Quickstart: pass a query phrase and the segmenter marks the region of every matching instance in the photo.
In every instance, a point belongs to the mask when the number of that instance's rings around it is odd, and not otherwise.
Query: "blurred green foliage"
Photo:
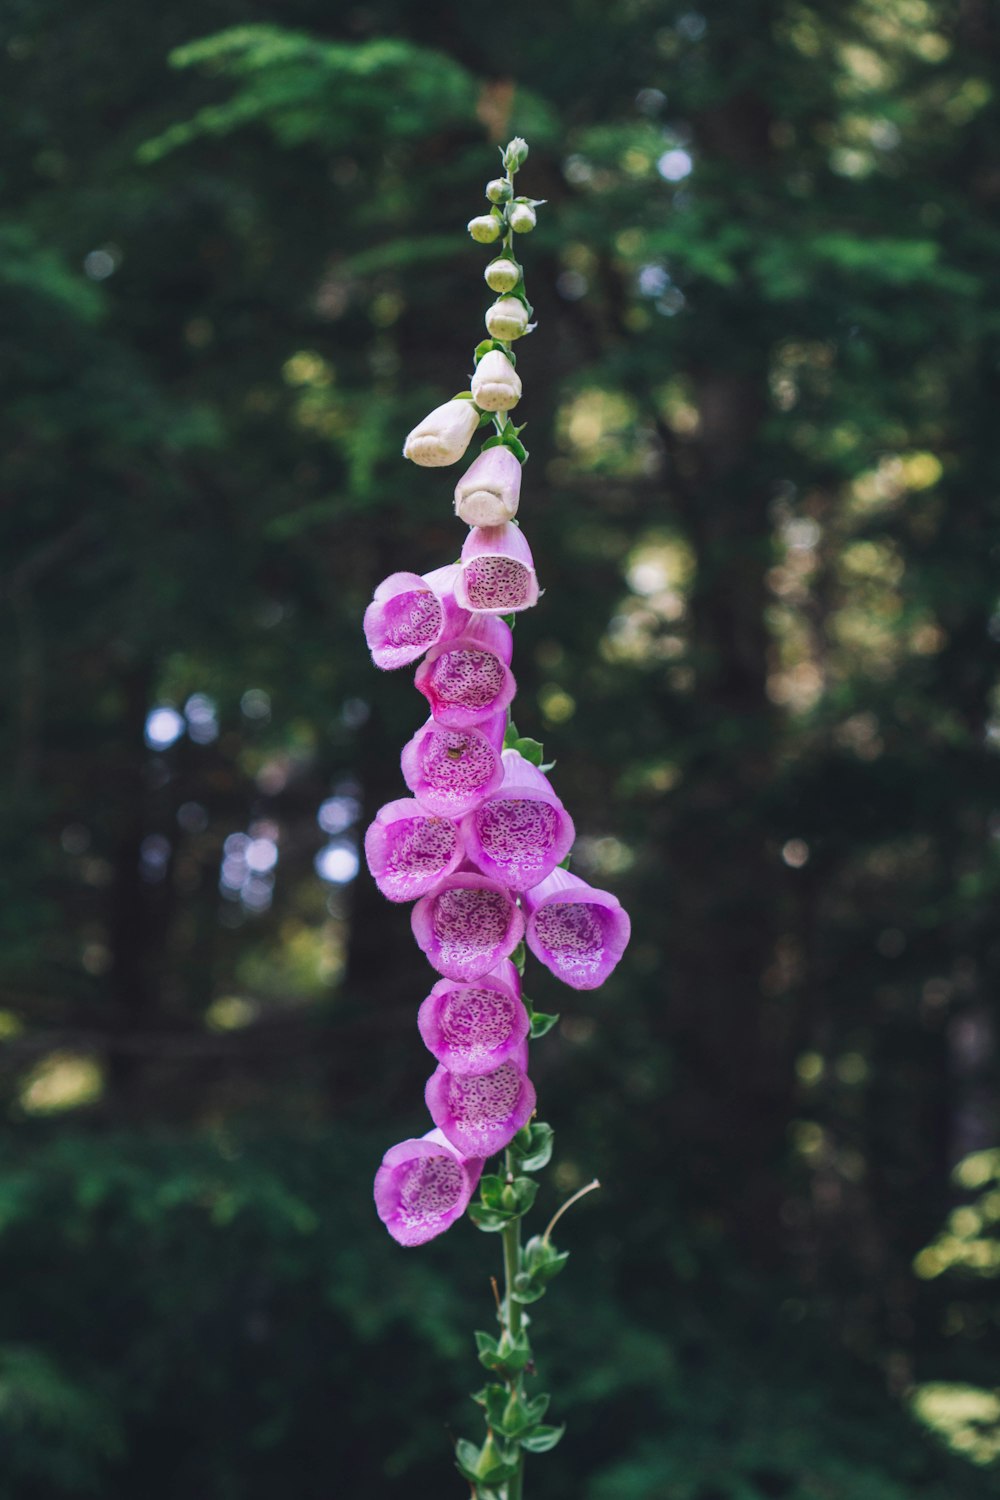
[[[370,1209],[370,1180],[384,1146],[423,1127],[424,1057],[413,1022],[427,979],[406,920],[354,872],[365,822],[399,788],[398,751],[423,716],[404,680],[377,675],[363,649],[359,620],[376,581],[400,567],[424,571],[456,555],[449,476],[405,467],[398,449],[419,416],[460,387],[482,326],[484,253],[463,234],[505,138],[530,137],[524,190],[549,201],[525,250],[539,327],[519,358],[530,452],[522,512],[547,592],[517,632],[518,728],[543,740],[580,834],[573,868],[618,892],[634,917],[631,952],[604,992],[567,999],[536,975],[529,992],[562,1022],[536,1049],[539,1093],[558,1140],[541,1214],[596,1173],[607,1186],[566,1220],[571,1260],[535,1328],[568,1439],[530,1474],[530,1494],[609,1500],[946,1500],[997,1494],[996,1296],[997,698],[1000,350],[1000,21],[985,0],[731,0],[703,12],[663,0],[504,7],[502,13],[404,3],[127,6],[16,0],[0,26],[2,410],[3,789],[0,793],[0,1420],[3,1500],[100,1496],[424,1495],[452,1484],[448,1431],[468,1429],[473,1327],[490,1316],[488,1245],[465,1224],[419,1254],[389,1243]]]

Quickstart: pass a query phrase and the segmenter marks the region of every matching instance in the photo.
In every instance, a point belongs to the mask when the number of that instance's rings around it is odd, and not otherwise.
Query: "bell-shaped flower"
[[[484,272],[484,278],[492,291],[499,293],[505,293],[513,291],[521,279],[521,269],[515,261],[506,256],[501,256],[489,263]]]
[[[437,982],[418,1011],[418,1028],[428,1051],[453,1075],[468,1076],[491,1072],[519,1053],[530,1028],[528,1013],[520,998],[520,982],[516,967],[507,959],[471,985],[444,979]]]
[[[474,402],[466,397],[458,397],[434,409],[409,433],[403,448],[403,455],[420,466],[436,467],[449,465],[462,458],[473,435],[479,426],[480,414]]]
[[[374,1195],[377,1214],[398,1244],[409,1247],[425,1243],[443,1232],[464,1213],[481,1175],[484,1163],[482,1159],[469,1157],[456,1148],[440,1129],[435,1128],[422,1137],[404,1141],[386,1151],[375,1178]]]
[[[490,615],[473,616],[465,631],[431,650],[417,668],[414,685],[428,699],[434,721],[443,727],[463,729],[490,719],[505,710],[515,695],[516,685],[509,666],[514,651],[511,630],[502,620]]]
[[[556,869],[543,881],[525,893],[524,901],[528,916],[526,939],[531,952],[558,978],[574,989],[586,990],[597,988],[604,982],[620,960],[630,938],[630,919],[614,895],[594,888],[565,870]]]
[[[500,713],[478,725],[459,730],[447,728],[430,719],[419,729],[403,749],[401,759],[402,774],[408,788],[427,811],[447,817],[458,817],[473,808],[481,798],[499,787],[504,776],[500,754],[505,728],[505,713]]]
[[[523,1126],[528,1123],[535,1108],[536,1094],[526,1072],[526,1045],[522,1044],[520,1057],[510,1059],[491,1072],[474,1076],[453,1074],[443,1066],[438,1067],[426,1085],[425,1098],[431,1117],[457,1149],[466,1155],[486,1158],[504,1149]]]
[[[520,402],[522,391],[522,383],[511,362],[503,351],[491,350],[484,355],[477,367],[470,386],[475,402],[482,410],[493,412],[510,410]]]
[[[472,611],[502,615],[517,612],[533,606],[537,602],[539,590],[530,549],[521,529],[512,523],[501,526],[472,528],[462,550],[460,573],[455,585],[455,598],[462,607]]]
[[[478,456],[457,484],[455,491],[455,510],[458,517],[471,527],[500,527],[514,518],[518,509],[521,480],[521,464],[513,452],[504,445],[495,445]]]
[[[529,316],[526,306],[517,296],[505,296],[498,299],[487,311],[485,318],[486,326],[491,337],[503,342],[510,342],[524,335],[528,328]]]
[[[562,863],[572,846],[575,836],[574,824],[544,773],[528,762],[514,749],[503,750],[504,781],[499,789],[488,796],[462,820],[461,828],[468,858],[486,874],[510,888],[524,892],[538,885]]]
[[[384,669],[393,669],[412,663],[437,643],[457,633],[469,623],[469,613],[457,604],[453,592],[460,573],[459,565],[453,564],[422,576],[407,572],[394,573],[379,584],[364,617],[364,633],[375,664]]]
[[[414,799],[405,798],[392,801],[380,809],[365,835],[364,848],[369,869],[381,893],[391,901],[404,902],[417,899],[431,889],[445,876],[452,873],[463,860],[463,843],[458,827],[451,819],[429,813]]]
[[[506,888],[478,873],[459,870],[443,879],[434,889],[418,901],[411,914],[411,926],[417,943],[435,969],[446,978],[464,982],[476,981],[494,969],[511,954],[524,935],[524,917]]]

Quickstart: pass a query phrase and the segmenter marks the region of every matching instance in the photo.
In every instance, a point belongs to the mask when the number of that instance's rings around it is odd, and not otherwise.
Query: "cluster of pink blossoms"
[[[564,868],[575,836],[573,822],[546,775],[511,743],[509,707],[515,695],[512,631],[506,619],[536,604],[539,593],[530,547],[516,521],[522,465],[512,448],[494,439],[455,486],[455,513],[471,526],[458,563],[426,574],[394,573],[377,587],[363,625],[375,665],[393,669],[417,663],[415,686],[429,703],[430,715],[402,751],[401,770],[410,794],[381,808],[364,839],[367,864],[382,893],[392,902],[413,902],[413,936],[440,978],[418,1009],[419,1035],[437,1063],[424,1095],[435,1128],[388,1150],[374,1182],[377,1211],[393,1237],[403,1245],[423,1244],[463,1215],[488,1157],[504,1149],[534,1114],[536,1095],[527,1073],[529,1020],[513,955],[522,942],[553,974],[575,990],[602,985],[621,957],[629,938],[630,920],[614,896],[587,884]],[[485,411],[507,411],[520,395],[520,383],[505,350],[494,348],[480,357],[471,392],[436,409],[410,435],[403,453],[424,466],[448,465],[463,456]]]

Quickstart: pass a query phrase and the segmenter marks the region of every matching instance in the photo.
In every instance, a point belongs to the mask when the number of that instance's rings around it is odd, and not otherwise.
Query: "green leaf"
[[[541,765],[544,758],[543,745],[535,739],[528,737],[519,737],[514,743],[512,747],[518,751],[529,763],[537,767]]]
[[[481,1450],[477,1445],[466,1439],[458,1439],[455,1445],[456,1466],[465,1479],[475,1485],[478,1481],[478,1466],[481,1455]]]
[[[519,1215],[503,1210],[485,1206],[478,1202],[470,1204],[466,1211],[468,1217],[478,1229],[484,1232],[493,1233],[501,1231]]]
[[[560,1013],[550,1013],[534,1012],[531,1019],[530,1034],[531,1040],[536,1040],[546,1035],[558,1022],[560,1018]]]
[[[523,939],[513,951],[510,956],[510,960],[517,969],[519,974],[523,976],[526,960],[526,946]]]
[[[538,1426],[530,1433],[519,1439],[520,1445],[527,1452],[538,1454],[546,1452],[555,1447],[565,1432],[565,1423],[558,1427],[550,1426]]]
[[[515,746],[519,737],[518,731],[512,719],[511,719],[506,728],[503,748],[511,748]]]
[[[559,868],[566,870],[570,869],[572,855],[570,852],[560,864]]]
[[[517,1157],[519,1171],[538,1171],[545,1167],[551,1159],[554,1139],[554,1132],[551,1126],[543,1122],[535,1122],[521,1129],[511,1143],[511,1148]]]

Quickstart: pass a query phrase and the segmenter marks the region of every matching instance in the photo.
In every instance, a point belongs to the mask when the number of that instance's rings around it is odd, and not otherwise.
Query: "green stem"
[[[521,1265],[521,1222],[519,1217],[504,1228],[502,1233],[505,1281],[505,1293],[504,1308],[508,1334],[513,1339],[520,1331],[522,1324],[522,1305],[513,1298],[514,1281]],[[506,1500],[522,1500],[525,1451],[519,1450],[517,1474],[507,1482]],[[505,1157],[506,1175],[511,1181],[514,1176],[514,1158],[509,1149]],[[524,1377],[517,1375],[513,1383],[514,1388],[520,1393]]]

